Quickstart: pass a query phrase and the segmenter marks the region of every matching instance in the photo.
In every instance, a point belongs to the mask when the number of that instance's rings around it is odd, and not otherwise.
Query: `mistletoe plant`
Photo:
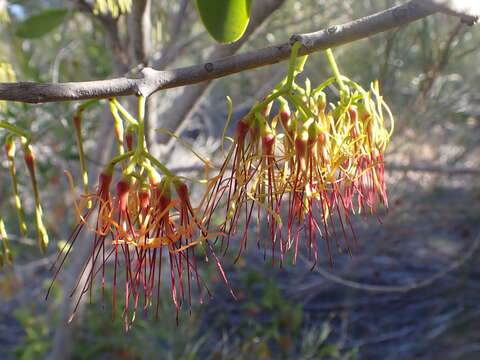
[[[236,124],[234,138],[223,136],[222,149],[225,158],[216,175],[203,180],[186,178],[176,175],[149,152],[145,137],[144,117],[146,98],[139,96],[137,117],[132,116],[115,98],[108,99],[119,153],[109,161],[100,174],[96,188],[90,191],[82,137],[82,121],[85,111],[98,100],[89,101],[78,108],[73,117],[73,127],[77,139],[84,192],[80,197],[76,197],[73,176],[66,171],[74,195],[77,224],[58,256],[56,277],[84,227],[92,233],[89,260],[78,277],[88,279],[72,291],[80,291],[77,306],[86,293],[92,298],[98,281],[103,295],[106,281],[112,283],[112,318],[118,295],[124,298],[124,321],[126,329],[131,325],[139,308],[146,313],[152,308],[157,317],[161,299],[162,272],[167,264],[170,282],[170,296],[178,312],[184,305],[191,309],[194,291],[202,301],[203,287],[210,294],[198,270],[202,262],[213,259],[224,282],[235,297],[222,268],[220,252],[225,254],[231,242],[238,240],[238,259],[247,246],[250,228],[256,218],[257,245],[265,254],[270,250],[272,262],[283,265],[290,251],[294,263],[300,248],[304,248],[315,265],[323,253],[333,264],[333,249],[352,251],[352,241],[357,247],[357,240],[350,218],[355,213],[376,213],[378,204],[388,205],[383,159],[393,128],[393,116],[380,94],[378,83],[374,82],[368,90],[340,73],[331,50],[325,51],[334,75],[315,88],[307,78],[302,88],[297,80],[308,57],[297,57],[300,43],[294,43],[287,75],[269,94],[253,106],[246,116]],[[191,204],[188,182],[200,182],[206,186],[198,204]],[[213,166],[181,139],[170,133],[209,167]],[[230,99],[230,112],[224,131],[225,135],[234,108]],[[232,143],[227,152],[223,147],[226,139]],[[321,251],[319,238],[323,240],[325,251]],[[336,233],[336,227],[341,228],[341,234]],[[327,94],[334,94],[332,101]],[[213,221],[220,216],[222,221]],[[388,127],[384,115],[389,119]]]
[[[293,52],[287,77],[263,100],[254,105],[248,114],[237,124],[232,146],[216,180],[215,186],[209,197],[206,214],[211,214],[226,197],[225,220],[221,227],[223,233],[222,244],[228,247],[228,240],[236,233],[241,222],[244,227],[238,255],[247,246],[248,228],[253,216],[257,218],[257,243],[263,242],[264,249],[270,248],[273,263],[277,249],[282,265],[286,251],[293,248],[295,261],[298,251],[300,235],[306,239],[305,247],[316,263],[318,259],[318,247],[315,234],[323,236],[329,260],[333,262],[331,238],[335,239],[337,248],[341,247],[335,232],[336,222],[340,225],[345,239],[344,248],[350,252],[349,229],[352,237],[357,240],[349,216],[357,211],[375,213],[378,202],[388,205],[384,176],[383,158],[393,127],[393,116],[379,93],[378,83],[373,83],[369,91],[364,90],[360,85],[340,74],[331,50],[325,52],[335,75],[314,89],[307,78],[304,89],[295,82],[295,76],[302,71],[306,57],[296,60],[299,43],[293,45]],[[334,103],[329,103],[324,90],[331,85],[338,85],[339,99]],[[268,236],[263,236],[261,232],[262,218],[267,222]],[[390,122],[390,131],[385,126],[384,111],[388,115]],[[277,104],[278,113],[271,117],[271,110]]]

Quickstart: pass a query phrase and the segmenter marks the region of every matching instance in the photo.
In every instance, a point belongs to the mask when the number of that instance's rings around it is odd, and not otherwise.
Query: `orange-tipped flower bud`
[[[6,154],[9,159],[13,159],[15,155],[16,147],[15,148],[15,143],[12,136],[8,136],[6,140],[5,148]]]
[[[326,107],[327,102],[326,101],[326,97],[325,93],[321,92],[317,100],[317,109],[319,114],[323,112],[325,112],[324,111]]]
[[[362,104],[363,105],[359,105],[358,111],[358,115],[359,119],[365,122],[370,116],[370,114],[366,107]]]
[[[296,138],[295,141],[295,147],[297,159],[299,160],[298,166],[299,165],[302,171],[306,170],[307,158],[308,136],[307,134],[302,134],[302,135]]]
[[[142,191],[142,189],[139,193],[140,208],[142,209],[146,209],[149,207],[150,201],[150,193],[147,191]]]
[[[138,195],[139,198],[140,208],[144,210],[148,208],[150,204],[150,191],[148,185],[145,183],[143,183],[140,187]]]
[[[266,133],[262,138],[262,144],[263,150],[266,155],[272,155],[274,154],[275,136],[271,133]]]
[[[108,191],[112,181],[112,174],[110,174],[102,172],[99,177],[99,188],[102,190]]]
[[[74,125],[77,132],[80,133],[81,129],[81,125],[82,119],[79,112],[78,114],[78,112],[74,114],[72,120]]]
[[[327,137],[326,137],[325,133],[321,132],[318,135],[318,140],[319,144],[323,145],[322,146],[326,144]]]
[[[129,193],[131,188],[130,179],[130,178],[124,176],[117,184],[116,186],[118,199],[119,201],[119,205],[120,211],[124,212],[127,210],[128,200]]]
[[[24,156],[25,162],[29,170],[29,171],[34,172],[35,170],[35,157],[32,151],[31,146],[27,144],[27,145],[24,146]]]
[[[189,190],[187,184],[177,179],[175,179],[174,182],[175,189],[179,197],[180,201],[186,204],[188,203],[189,204],[190,203],[189,198]]]
[[[135,132],[135,129],[131,126],[127,126],[126,130],[125,131],[125,140],[128,151],[134,150],[133,149]]]
[[[351,131],[351,135],[356,138],[360,136],[360,133],[358,121],[358,112],[356,107],[354,106],[352,106],[348,108],[348,113],[350,117],[350,122],[354,125]]]
[[[192,206],[190,201],[189,194],[189,190],[188,185],[176,178],[173,180],[176,192],[178,196],[180,201],[178,210],[180,218],[180,224],[185,225],[190,224],[193,219],[195,219],[195,211]]]
[[[317,142],[318,138],[318,129],[315,123],[312,123],[308,128],[308,138],[307,143],[310,148],[312,146]]]
[[[100,174],[99,177],[98,193],[100,194],[102,200],[106,201],[108,198],[109,193],[109,189],[111,185],[113,177],[113,166],[109,165],[104,168]]]
[[[153,187],[157,187],[160,183],[161,182],[161,178],[159,174],[155,171],[149,171],[148,176],[149,174],[149,181],[150,183]]]
[[[289,124],[289,121],[291,117],[291,114],[289,110],[287,108],[285,111],[285,109],[281,111],[279,115],[280,115],[280,120],[282,124],[285,128],[288,128]]]
[[[158,200],[159,204],[158,203],[161,212],[162,211],[166,209],[170,203],[171,201],[171,190],[170,188],[171,180],[167,178],[163,178],[156,190],[156,196]]]
[[[269,103],[264,107],[262,111],[262,115],[267,118],[270,114],[272,107],[272,102]]]
[[[247,134],[251,127],[248,120],[246,118],[242,118],[238,123],[236,127],[235,134],[237,139],[243,139]]]
[[[348,108],[348,112],[350,117],[351,122],[354,123],[358,120],[358,114],[357,110],[355,106],[351,106]]]

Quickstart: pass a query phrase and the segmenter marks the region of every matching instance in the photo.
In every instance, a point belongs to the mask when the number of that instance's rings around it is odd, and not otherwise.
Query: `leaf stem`
[[[5,121],[0,121],[0,128],[3,128],[21,137],[26,138],[28,144],[29,143],[32,141],[32,136],[26,132],[26,131],[15,126]]]
[[[333,54],[333,52],[330,48],[325,50],[326,55],[333,72],[341,91],[345,92],[347,89],[344,83],[338,67]]]

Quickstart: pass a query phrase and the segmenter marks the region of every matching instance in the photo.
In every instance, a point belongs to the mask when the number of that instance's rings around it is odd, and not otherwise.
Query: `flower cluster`
[[[33,148],[31,144],[31,136],[23,130],[11,124],[0,121],[0,128],[4,128],[10,132],[5,139],[5,144],[4,148],[7,159],[10,172],[10,179],[12,187],[13,201],[15,208],[20,232],[22,236],[26,236],[28,231],[25,219],[25,214],[20,195],[16,161],[16,143],[18,139],[21,142],[25,164],[31,182],[35,209],[35,217],[38,242],[41,252],[45,253],[49,240],[46,228],[43,222],[43,212],[37,178],[36,164],[36,160]],[[13,256],[9,244],[9,239],[4,222],[3,218],[0,217],[0,236],[2,240],[2,251],[0,251],[0,266],[1,268],[4,264],[13,264]]]
[[[77,307],[83,295],[89,293],[92,299],[96,281],[100,281],[103,294],[106,281],[113,283],[112,306],[112,318],[115,313],[115,305],[118,294],[123,294],[125,324],[127,328],[135,317],[137,309],[141,308],[146,312],[153,306],[157,317],[161,298],[162,270],[168,266],[171,298],[178,312],[184,303],[191,309],[193,286],[202,301],[202,283],[197,264],[200,258],[196,246],[202,244],[204,248],[202,252],[204,257],[212,256],[226,282],[220,262],[208,240],[219,235],[206,229],[197,209],[192,206],[188,185],[183,180],[172,173],[148,152],[143,136],[141,110],[138,121],[131,117],[119,103],[112,99],[110,104],[119,111],[112,111],[117,123],[115,133],[119,139],[119,155],[112,159],[100,174],[97,188],[93,192],[84,194],[75,205],[78,221],[57,260],[57,274],[72,249],[82,230],[87,227],[93,234],[88,262],[79,277],[87,279],[73,290],[79,292]],[[122,112],[136,131],[124,134],[119,125],[123,122]],[[84,109],[80,109],[73,117],[75,130],[80,132],[81,114]],[[123,137],[130,136],[125,142],[130,149],[132,145],[136,133],[136,149],[125,152],[123,148]],[[73,176],[66,172],[74,193]],[[115,170],[121,174],[114,186]],[[113,274],[106,269],[113,266]],[[79,133],[76,138],[82,139]]]
[[[304,89],[295,82],[295,76],[302,70],[304,59],[300,60],[282,83],[263,100],[253,106],[250,112],[237,124],[232,146],[215,181],[214,192],[209,196],[207,214],[225,204],[225,220],[221,225],[226,249],[230,240],[237,232],[239,227],[243,226],[238,255],[246,248],[252,219],[257,219],[257,244],[263,243],[264,251],[271,250],[272,259],[274,263],[278,252],[281,265],[287,250],[292,249],[294,262],[298,252],[300,239],[305,239],[306,250],[316,264],[318,257],[318,236],[323,237],[329,260],[333,263],[332,248],[345,249],[349,253],[356,238],[350,219],[351,214],[363,212],[376,213],[378,203],[388,204],[385,184],[383,158],[392,129],[388,130],[384,118],[384,113],[393,121],[390,111],[380,95],[377,82],[367,91],[353,81],[339,74],[330,52],[329,56],[336,75],[313,90],[308,79]],[[336,84],[340,95],[336,101],[328,103],[325,88]],[[341,232],[345,241],[341,244],[337,232]],[[276,107],[276,113],[271,115]]]
[[[32,144],[34,139],[27,131],[15,125],[15,121],[8,121],[0,120],[0,128],[7,133],[4,138],[4,149],[10,173],[10,182],[12,186],[12,192],[13,202],[16,212],[20,234],[23,236],[28,236],[28,231],[25,219],[25,213],[20,195],[19,186],[20,181],[18,177],[16,160],[17,152],[17,143],[20,143],[23,151],[23,158],[29,179],[32,186],[32,190],[35,209],[35,220],[39,247],[42,254],[45,253],[49,240],[46,228],[43,222],[43,211],[40,196],[39,186],[37,181],[36,158]],[[0,254],[0,269],[6,264],[13,264],[13,255],[10,249],[9,240],[4,221],[0,216],[0,236],[2,243]],[[16,81],[16,75],[11,65],[8,63],[0,61],[0,82],[12,82]],[[9,118],[12,116],[7,111],[7,102],[0,101],[0,118]],[[0,9],[0,22],[2,16]]]
[[[174,174],[149,153],[145,139],[143,122],[145,99],[140,96],[138,117],[134,118],[116,99],[109,99],[119,154],[109,162],[100,175],[97,189],[90,193],[82,142],[81,124],[83,111],[97,100],[87,102],[78,109],[72,120],[78,144],[85,193],[75,205],[78,222],[57,262],[59,271],[82,230],[86,227],[93,233],[89,259],[80,277],[87,280],[78,282],[79,300],[88,292],[92,298],[96,282],[100,280],[102,291],[108,279],[113,285],[113,316],[118,293],[124,297],[124,316],[127,329],[139,308],[147,312],[153,305],[157,316],[161,297],[162,271],[168,270],[171,298],[178,312],[183,305],[192,306],[192,292],[198,293],[201,303],[204,284],[199,273],[199,262],[213,258],[226,285],[227,280],[214,249],[217,245],[224,254],[234,238],[239,238],[237,260],[247,247],[252,223],[256,222],[257,247],[263,248],[265,258],[270,250],[272,262],[284,263],[289,253],[294,263],[300,248],[304,248],[315,264],[319,259],[319,239],[323,239],[327,259],[332,263],[334,249],[350,252],[357,239],[350,219],[352,214],[363,213],[376,214],[379,203],[388,206],[383,160],[393,127],[393,118],[381,95],[376,81],[366,90],[340,73],[330,50],[326,52],[335,76],[314,88],[308,79],[302,88],[295,79],[303,69],[306,57],[297,59],[299,44],[294,44],[287,77],[268,95],[252,107],[249,113],[236,124],[232,144],[215,176],[204,181],[207,190],[196,208],[192,205],[186,180]],[[224,220],[214,223],[220,213]],[[67,174],[74,190],[72,175]]]

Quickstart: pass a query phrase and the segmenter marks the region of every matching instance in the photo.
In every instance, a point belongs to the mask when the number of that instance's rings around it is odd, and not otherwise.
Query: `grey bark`
[[[27,83],[0,83],[0,100],[7,100],[33,103],[104,98],[126,95],[140,95],[147,96],[159,90],[193,84],[226,76],[251,69],[269,65],[288,59],[291,51],[291,42],[302,41],[302,46],[298,54],[303,55],[334,47],[374,35],[409,23],[433,14],[435,10],[430,7],[423,1],[414,0],[407,3],[358,20],[341,25],[331,27],[314,33],[293,35],[290,42],[219,59],[202,64],[170,70],[158,71],[147,67],[142,70],[138,77],[85,82],[53,84]]]

